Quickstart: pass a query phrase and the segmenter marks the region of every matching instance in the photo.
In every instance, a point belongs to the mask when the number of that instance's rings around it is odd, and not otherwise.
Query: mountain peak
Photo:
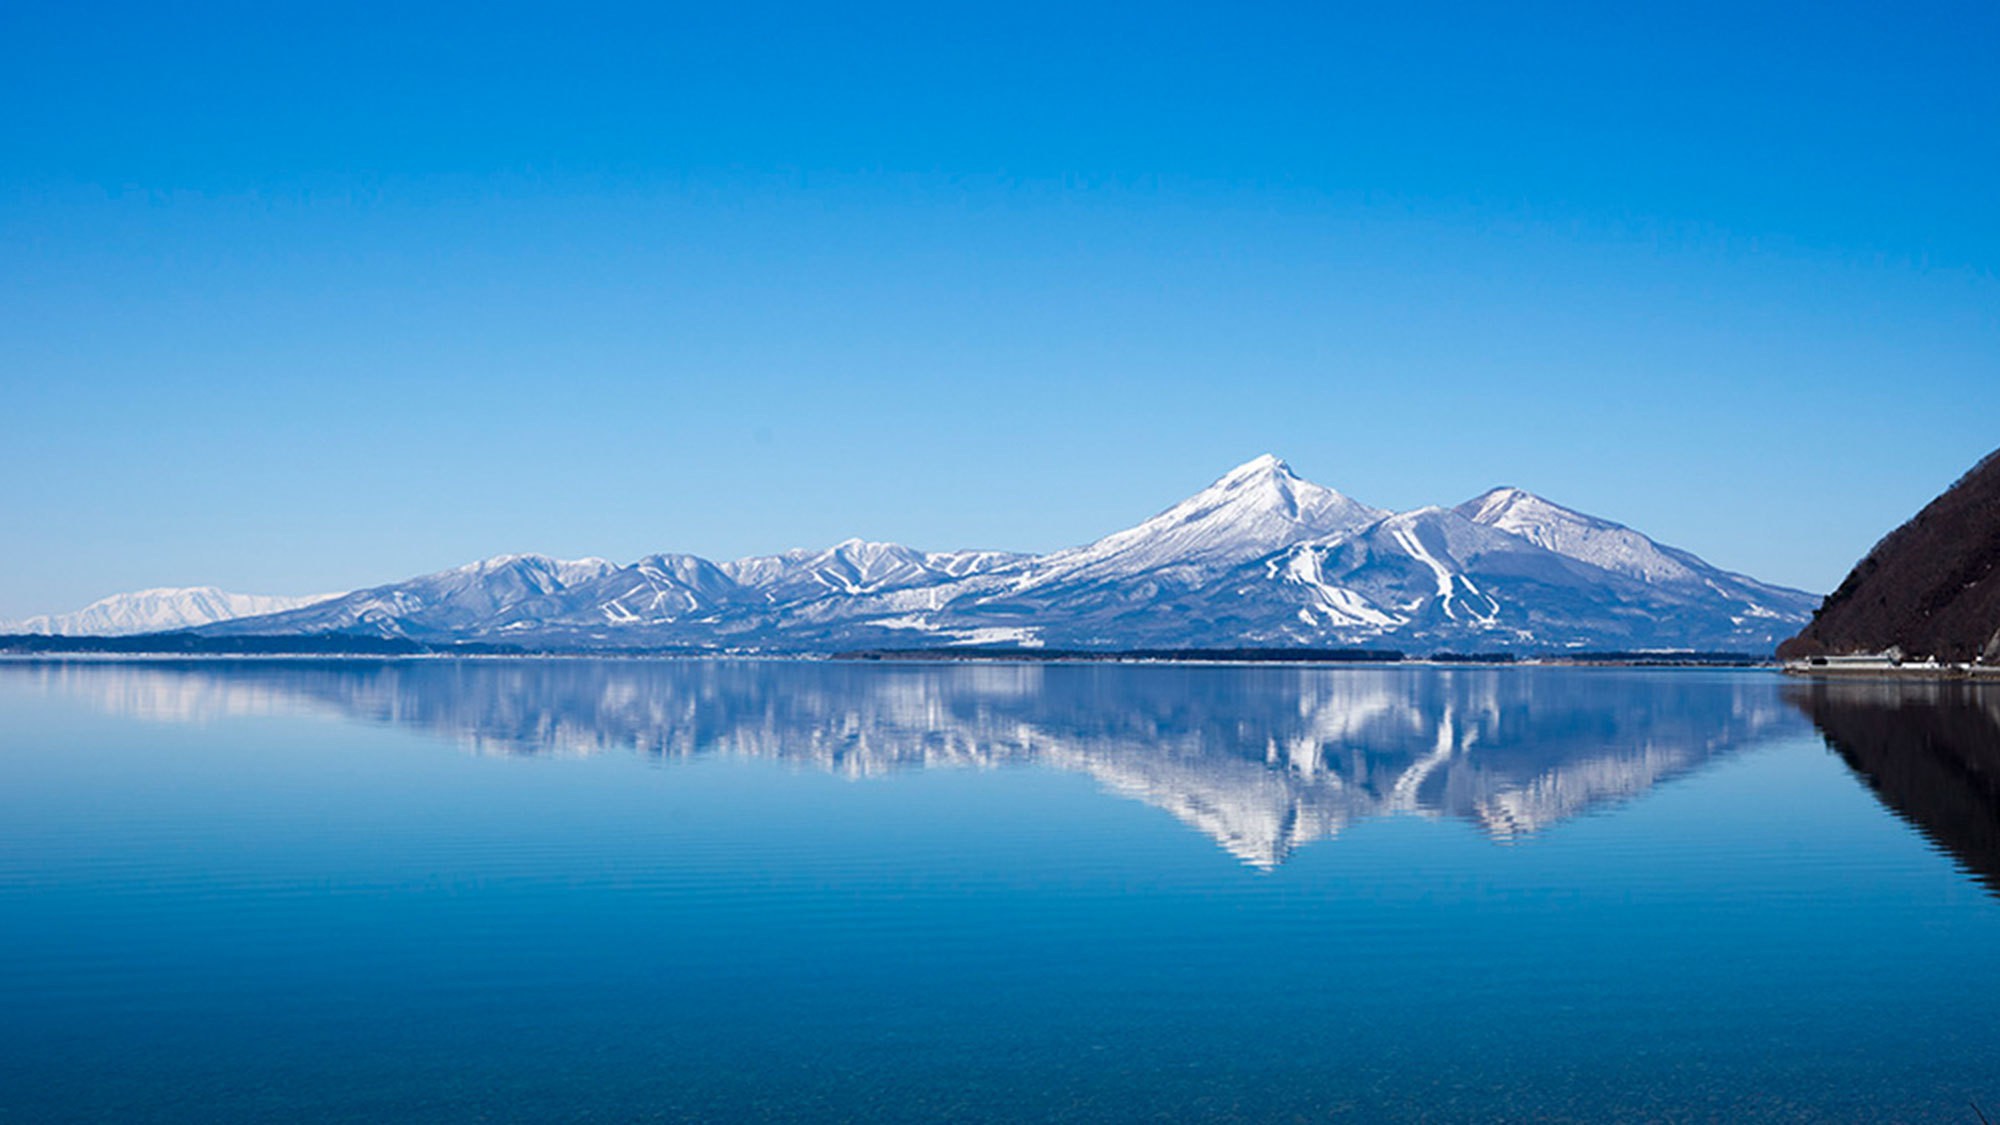
[[[238,618],[253,617],[307,606],[341,596],[335,593],[296,597],[232,593],[212,586],[191,587],[160,587],[104,597],[73,613],[40,615],[18,622],[0,623],[0,631],[79,636],[125,635],[186,629]]]
[[[1623,526],[1566,507],[1527,490],[1514,486],[1499,486],[1457,507],[1458,513],[1473,522],[1501,528],[1518,534],[1522,528],[1559,523],[1614,530]]]
[[[1033,587],[1060,578],[1107,577],[1191,564],[1206,566],[1240,563],[1298,543],[1346,534],[1387,514],[1351,499],[1333,489],[1299,478],[1283,460],[1267,453],[1234,468],[1206,488],[1140,524],[1090,544],[1051,555],[1026,584]]]
[[[1229,471],[1203,490],[1139,527],[1155,526],[1162,521],[1186,522],[1197,521],[1247,530],[1253,525],[1285,524],[1308,531],[1306,536],[1285,532],[1281,537],[1293,539],[1344,532],[1388,514],[1357,502],[1334,489],[1298,477],[1287,462],[1267,453]]]
[[[515,572],[544,576],[561,587],[600,577],[618,568],[607,560],[595,556],[576,559],[562,559],[535,553],[497,555],[438,573],[465,576],[476,579],[498,573]]]
[[[1217,480],[1216,485],[1273,477],[1300,480],[1287,462],[1270,453],[1266,453],[1239,465]]]
[[[1676,552],[1623,525],[1571,509],[1517,487],[1502,486],[1458,506],[1456,512],[1472,522],[1511,534],[1561,555],[1646,582],[1699,583],[1702,579],[1686,554]]]

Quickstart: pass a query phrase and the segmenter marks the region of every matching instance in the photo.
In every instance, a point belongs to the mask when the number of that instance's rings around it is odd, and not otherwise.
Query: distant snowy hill
[[[723,564],[721,571],[734,582],[756,591],[771,604],[809,600],[827,594],[859,595],[913,586],[932,586],[1020,561],[1026,556],[998,551],[921,552],[894,543],[874,543],[852,538],[824,551],[797,550],[774,556],[754,557]]]
[[[238,618],[272,614],[310,605],[338,596],[330,594],[296,597],[230,593],[211,587],[151,589],[105,597],[73,613],[35,616],[18,622],[0,622],[0,633],[76,636],[117,636],[181,630]]]
[[[1278,646],[1370,646],[1418,652],[1688,649],[1767,652],[1806,621],[1818,598],[1725,571],[1619,524],[1577,512],[1516,488],[1496,489],[1463,504],[1391,514],[1299,477],[1282,461],[1266,455],[1245,464],[1148,520],[1085,545],[1036,556],[994,551],[925,552],[901,545],[850,540],[832,547],[717,563],[687,554],[657,554],[627,565],[514,554],[259,616],[218,620],[204,631],[222,635],[347,634],[562,648],[691,648],[776,653],[988,644],[1089,648]]]

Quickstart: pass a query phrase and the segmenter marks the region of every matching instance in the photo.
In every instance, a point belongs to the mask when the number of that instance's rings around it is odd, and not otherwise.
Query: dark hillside
[[[1933,657],[1947,662],[2000,661],[2000,452],[1990,455],[1913,518],[1879,542],[1822,605],[1805,629],[1777,649],[1784,660],[1831,654],[1880,652],[1896,646],[1908,657]]]

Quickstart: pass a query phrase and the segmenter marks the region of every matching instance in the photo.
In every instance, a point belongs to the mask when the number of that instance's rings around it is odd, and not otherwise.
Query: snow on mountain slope
[[[1440,508],[1379,518],[1359,529],[1283,547],[1222,567],[1165,566],[1123,578],[1064,581],[982,594],[952,602],[934,621],[962,627],[978,620],[1005,620],[1034,630],[1048,644],[1066,647],[1226,647],[1240,645],[1388,645],[1435,620],[1463,633],[1514,639],[1492,623],[1496,608],[1458,556],[1513,551],[1548,559],[1558,570],[1570,565],[1520,539],[1474,525]]]
[[[1028,556],[996,551],[921,552],[898,544],[849,539],[823,551],[795,550],[772,556],[750,557],[723,564],[721,570],[738,584],[759,591],[771,602],[814,598],[834,594],[854,595],[876,593],[904,587],[937,584],[988,571],[1019,561]]]
[[[1426,508],[1390,517],[1355,534],[1324,544],[1302,544],[1261,562],[1264,575],[1240,574],[1229,591],[1239,601],[1260,598],[1257,577],[1275,578],[1298,603],[1295,622],[1268,635],[1271,642],[1381,644],[1474,650],[1657,649],[1766,651],[1777,618],[1748,612],[1740,592],[1722,586],[1731,577],[1689,556],[1695,565],[1719,577],[1715,582],[1698,570],[1690,582],[1658,582],[1551,550],[1531,538],[1466,518],[1461,509]],[[1804,593],[1767,588],[1795,615]]]
[[[934,570],[954,578],[968,577],[1003,569],[1030,560],[1035,556],[1018,552],[984,549],[967,549],[955,551],[929,552],[925,555],[927,565]]]
[[[1087,545],[1038,557],[992,554],[951,581],[884,583],[852,590],[852,601],[818,600],[789,615],[789,623],[836,631],[845,623],[853,641],[886,644],[993,641],[1032,644],[1051,638],[1078,645],[1169,643],[1186,630],[1163,607],[1246,561],[1292,543],[1345,533],[1387,514],[1300,478],[1279,459],[1266,455],[1239,466],[1202,491],[1142,523]]]
[[[618,568],[602,559],[560,560],[535,554],[499,556],[402,582],[360,590],[302,608],[221,623],[209,631],[235,635],[353,632],[387,636],[442,636],[465,630],[483,630],[499,617],[519,615],[524,606],[534,610],[553,610],[562,591],[596,580]]]
[[[817,652],[854,648],[989,643],[1107,648],[1284,645],[1400,647],[1410,651],[1683,648],[1767,651],[1804,621],[1815,599],[1725,572],[1622,526],[1566,509],[1516,489],[1498,489],[1464,505],[1391,514],[1297,477],[1285,463],[1267,455],[1247,463],[1151,519],[1083,546],[1036,557],[989,551],[931,552],[855,539],[818,551],[800,550],[715,564],[692,555],[660,554],[623,567],[595,559],[569,563],[537,556],[509,556],[353,593],[310,607],[207,626],[223,634],[335,632],[562,647],[645,647]]]
[[[1127,577],[1172,567],[1214,567],[1243,562],[1295,543],[1340,535],[1374,522],[1388,514],[1297,476],[1285,462],[1267,454],[1237,467],[1206,488],[1140,524],[1080,547],[1057,551],[1034,562],[1016,589],[1025,590],[1052,583]]]
[[[1515,487],[1496,488],[1456,508],[1467,519],[1526,539],[1555,553],[1648,583],[1690,589],[1700,587],[1738,605],[1734,613],[1746,618],[1774,619],[1812,611],[1819,599],[1803,592],[1777,587],[1713,566],[1690,552],[1663,545],[1628,527],[1569,509]]]
[[[297,597],[230,593],[211,586],[184,588],[157,588],[108,596],[72,613],[35,616],[18,622],[0,623],[0,633],[25,633],[68,636],[115,636],[182,630],[233,619],[274,613],[319,603],[341,595],[326,594]]]
[[[626,629],[710,618],[751,601],[746,591],[719,566],[697,556],[685,554],[655,554],[627,567],[607,569],[602,575],[566,591],[556,612],[543,611],[539,620],[533,615],[516,613],[496,626],[504,630],[541,624],[560,624],[574,627],[607,626]]]
[[[1503,487],[1492,490],[1459,506],[1456,511],[1470,521],[1517,535],[1551,551],[1648,582],[1686,582],[1696,580],[1695,570],[1647,537],[1621,525],[1565,508],[1519,488]]]
[[[1255,616],[1265,624],[1255,638],[1260,644],[1391,645],[1418,641],[1431,647],[1493,648],[1536,641],[1527,612],[1514,601],[1522,595],[1547,603],[1550,592],[1572,586],[1590,588],[1609,578],[1512,535],[1471,523],[1451,510],[1432,507],[1389,516],[1354,533],[1323,542],[1299,544],[1244,566],[1216,588],[1219,603],[1261,606]]]

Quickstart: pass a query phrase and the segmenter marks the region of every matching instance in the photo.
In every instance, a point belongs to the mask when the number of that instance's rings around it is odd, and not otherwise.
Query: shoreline
[[[1900,661],[1878,656],[1861,657],[1825,657],[1780,662],[1779,667],[1786,675],[1807,679],[1874,679],[1985,682],[2000,683],[2000,665],[1948,664],[1931,661]]]
[[[843,653],[578,651],[568,652],[462,652],[440,651],[389,652],[127,651],[0,651],[0,665],[212,663],[351,663],[577,661],[683,661],[835,663],[859,665],[1143,665],[1147,666],[1365,668],[1423,667],[1453,669],[1498,668],[1563,668],[1733,670],[1789,671],[1772,660],[1646,656],[1588,659],[1536,656],[1476,659],[1426,656],[1322,657],[1309,655],[1196,653],[1169,655],[1157,653],[1039,654],[902,653],[892,656]]]

